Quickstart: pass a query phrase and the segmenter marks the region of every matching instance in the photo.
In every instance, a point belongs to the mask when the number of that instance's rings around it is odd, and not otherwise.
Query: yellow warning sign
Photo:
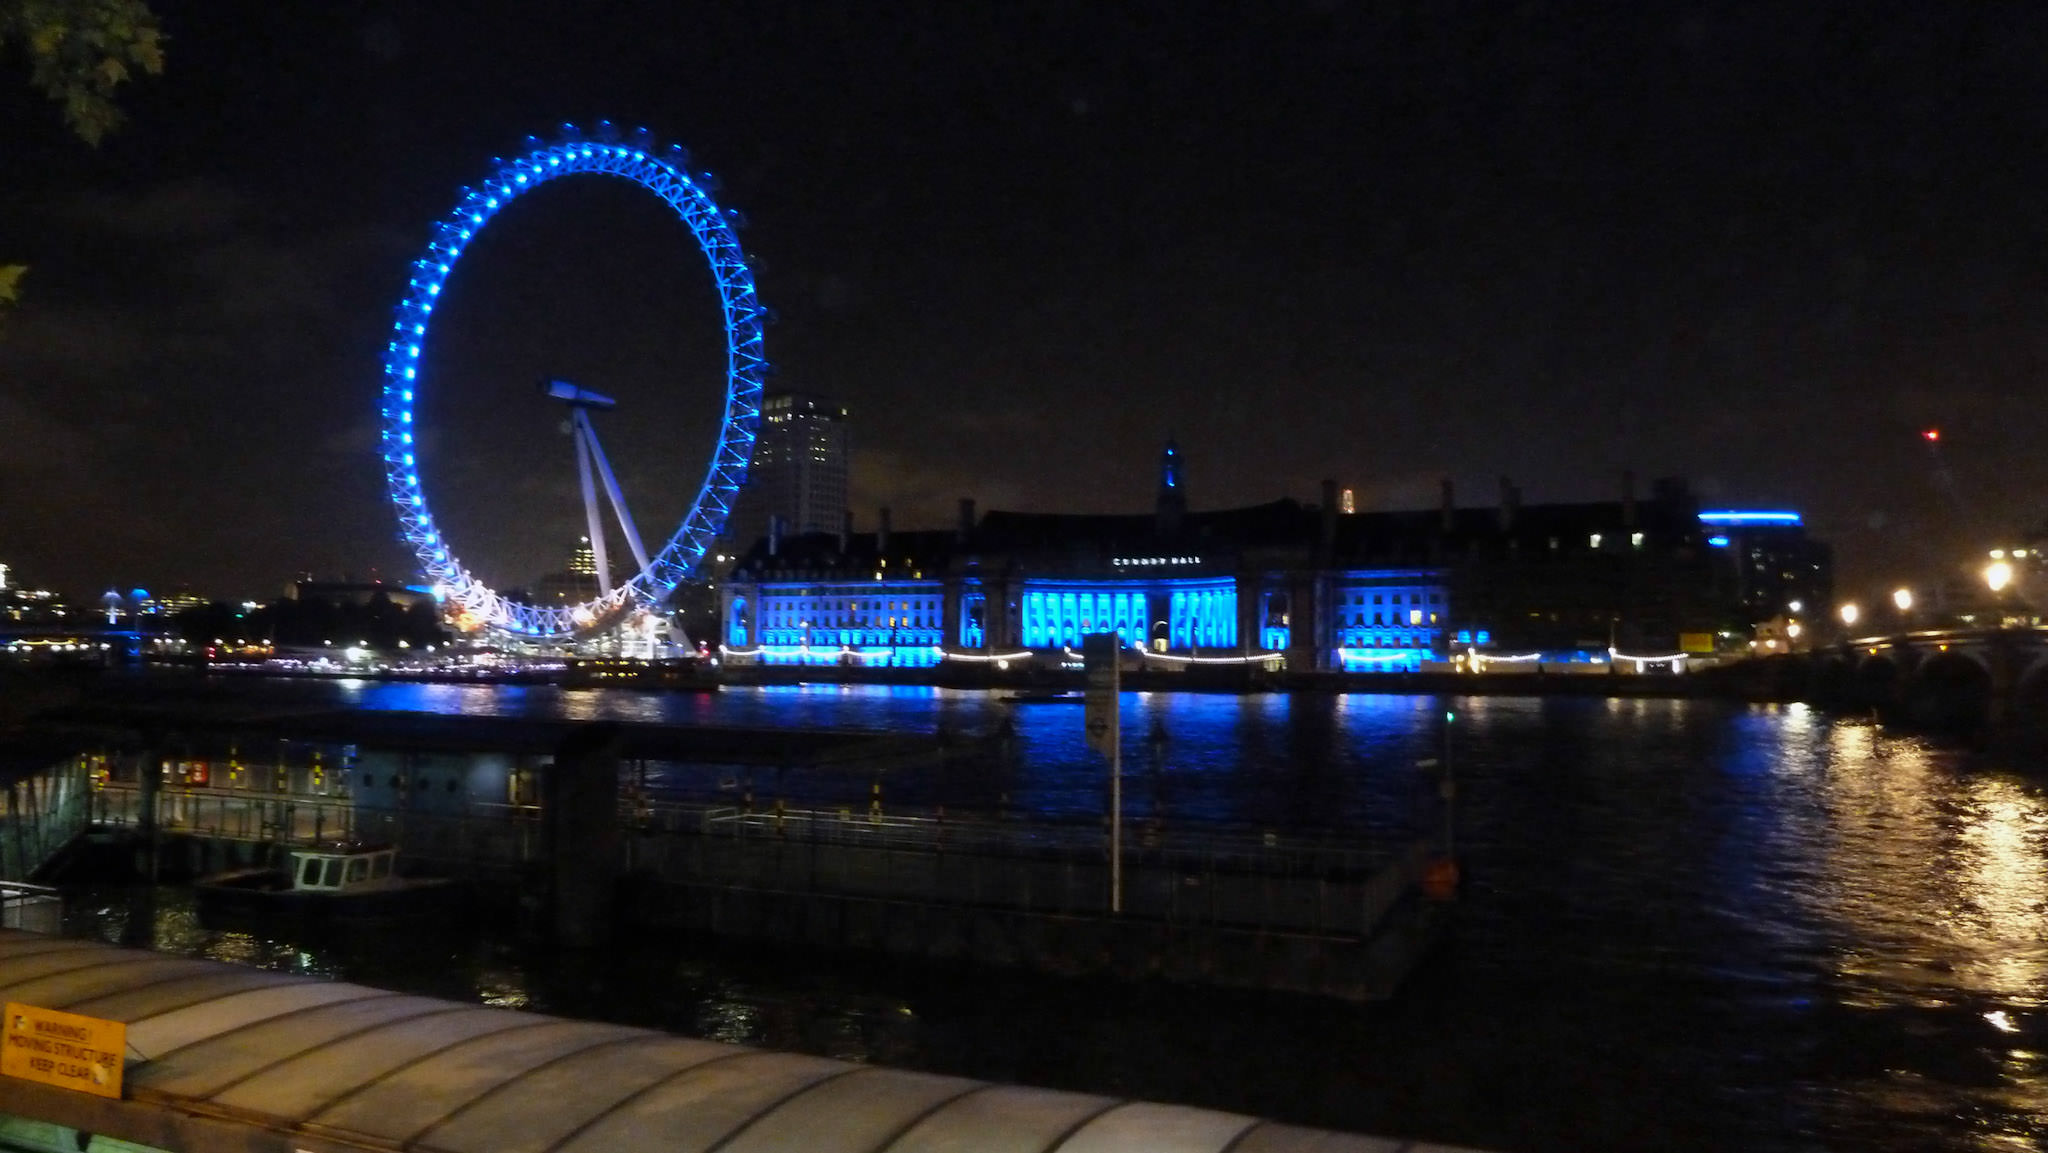
[[[125,1024],[8,1001],[0,1028],[0,1074],[119,1099],[126,1047]]]

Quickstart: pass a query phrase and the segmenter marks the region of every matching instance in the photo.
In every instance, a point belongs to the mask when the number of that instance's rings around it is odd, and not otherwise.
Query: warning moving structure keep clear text
[[[0,1028],[0,1074],[119,1099],[122,1092],[122,1074],[126,1047],[125,1024],[8,1001]]]

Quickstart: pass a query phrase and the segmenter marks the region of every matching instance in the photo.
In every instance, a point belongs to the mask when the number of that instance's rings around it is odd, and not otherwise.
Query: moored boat
[[[288,918],[308,920],[389,917],[430,914],[454,908],[460,889],[450,878],[404,875],[398,869],[396,848],[389,845],[340,844],[290,850],[287,866],[238,869],[202,877],[193,883],[202,919],[243,919]]]

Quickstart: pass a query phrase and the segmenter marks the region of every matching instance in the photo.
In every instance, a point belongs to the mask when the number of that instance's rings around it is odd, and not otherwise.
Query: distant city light
[[[1938,429],[1931,428],[1922,432],[1922,438],[1931,443],[1937,443],[1940,439],[1940,433]]]

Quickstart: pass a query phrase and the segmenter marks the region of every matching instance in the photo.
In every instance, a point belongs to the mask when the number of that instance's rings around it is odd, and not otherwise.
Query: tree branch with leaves
[[[123,115],[115,100],[116,89],[138,75],[159,75],[163,67],[163,36],[156,18],[143,0],[0,0],[0,49],[26,52],[32,85],[61,106],[65,123],[87,143],[95,145],[122,123]]]
[[[159,75],[163,68],[163,36],[156,17],[143,0],[0,0],[0,51],[26,54],[32,85],[61,106],[64,123],[85,142],[95,146],[124,121],[115,98],[117,89],[138,75]],[[0,263],[0,318],[17,299],[27,266]]]

